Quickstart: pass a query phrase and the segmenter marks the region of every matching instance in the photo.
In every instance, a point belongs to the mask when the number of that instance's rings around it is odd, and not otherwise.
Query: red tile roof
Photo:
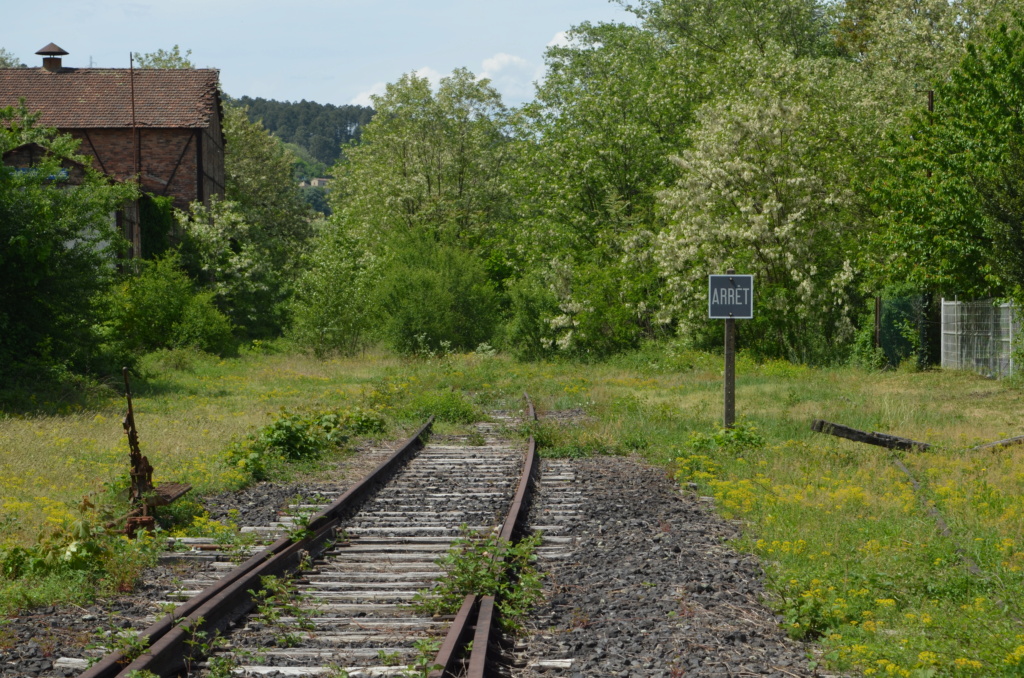
[[[38,124],[62,129],[123,128],[132,126],[130,69],[90,69],[64,68],[54,73],[41,68],[24,69],[0,69],[0,107],[17,105],[19,98],[24,98],[29,110],[43,111]],[[134,74],[136,124],[140,127],[163,128],[202,128],[210,125],[210,116],[217,110],[219,101],[218,86],[219,71],[214,69],[135,69]]]

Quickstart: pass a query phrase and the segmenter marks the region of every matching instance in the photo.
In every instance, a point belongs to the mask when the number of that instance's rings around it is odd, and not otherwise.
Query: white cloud
[[[493,79],[502,71],[510,69],[525,70],[529,68],[529,63],[521,57],[505,53],[499,53],[491,57],[484,60],[482,64],[482,71],[479,76]]]
[[[418,77],[427,79],[433,90],[437,88],[442,77],[442,74],[433,68],[425,66],[414,71],[415,75]]]
[[[479,77],[489,79],[492,86],[501,93],[504,103],[508,105],[518,105],[533,97],[533,82],[537,77],[537,73],[544,71],[520,56],[504,53],[498,53],[482,62]]]
[[[547,43],[546,47],[565,47],[570,45],[570,42],[567,31],[560,31],[554,35],[554,37]]]
[[[349,102],[351,105],[366,106],[372,106],[373,104],[371,97],[375,95],[382,95],[386,90],[386,82],[377,82],[368,89],[360,92]]]

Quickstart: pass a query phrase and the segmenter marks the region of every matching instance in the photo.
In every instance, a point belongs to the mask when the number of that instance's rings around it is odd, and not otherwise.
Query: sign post
[[[724,407],[723,422],[725,428],[732,428],[735,421],[735,319],[728,317],[725,321],[725,340],[724,344],[725,358],[724,383]]]
[[[733,269],[729,269],[725,275],[717,274],[709,275],[709,319],[725,319],[725,338],[724,413],[723,420],[725,428],[732,428],[735,422],[735,319],[749,319],[753,317],[753,275],[736,275]]]

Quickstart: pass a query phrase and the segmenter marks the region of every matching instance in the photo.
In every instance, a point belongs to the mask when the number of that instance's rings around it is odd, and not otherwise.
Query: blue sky
[[[303,99],[331,104],[369,104],[369,94],[382,92],[385,84],[412,70],[435,80],[458,67],[466,67],[479,76],[490,77],[508,105],[516,105],[532,98],[532,82],[543,75],[543,50],[569,28],[584,21],[630,21],[634,17],[610,0],[327,0],[300,3],[281,0],[48,0],[43,3],[0,0],[0,45],[31,66],[42,64],[35,52],[52,41],[69,52],[64,65],[82,67],[128,67],[129,52],[151,52],[180,45],[198,66],[220,68],[222,86],[228,94],[296,101]]]

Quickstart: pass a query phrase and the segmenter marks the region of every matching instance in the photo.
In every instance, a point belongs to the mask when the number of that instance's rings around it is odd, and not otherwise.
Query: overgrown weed
[[[454,540],[448,552],[435,562],[444,572],[432,588],[419,590],[413,598],[413,608],[420,612],[435,614],[456,614],[466,595],[495,596],[495,603],[500,613],[501,625],[506,631],[515,632],[521,628],[530,610],[541,598],[541,577],[534,565],[534,552],[540,543],[540,535],[536,534],[525,538],[516,543],[505,542],[495,533],[478,533],[463,525],[460,529],[460,536]]]

